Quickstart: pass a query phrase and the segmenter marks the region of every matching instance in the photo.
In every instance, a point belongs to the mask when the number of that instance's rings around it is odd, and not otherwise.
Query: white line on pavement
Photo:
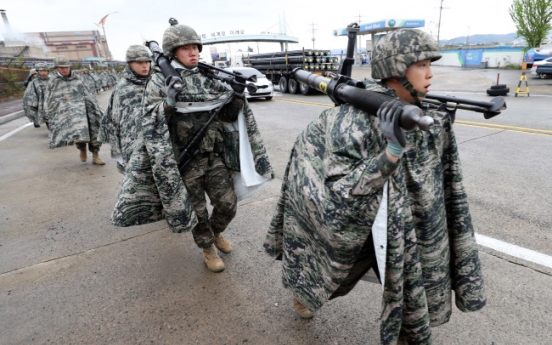
[[[31,125],[33,125],[33,123],[28,123],[0,137],[0,141],[2,141],[6,139],[12,135]]]
[[[528,249],[521,247],[505,242],[489,237],[476,233],[475,236],[477,243],[481,245],[506,254],[515,257],[551,268],[552,268],[552,256],[544,254]]]

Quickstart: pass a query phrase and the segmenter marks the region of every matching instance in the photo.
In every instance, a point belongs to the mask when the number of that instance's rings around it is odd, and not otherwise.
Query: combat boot
[[[222,233],[215,233],[214,236],[214,245],[222,252],[226,254],[230,253],[232,251],[232,247],[230,242],[225,238],[223,237]]]
[[[301,318],[308,319],[313,318],[314,314],[312,311],[311,311],[297,300],[296,298],[293,298],[294,307],[297,313]]]
[[[80,149],[80,158],[81,162],[86,162],[87,158],[87,152],[85,147],[84,149]]]
[[[220,258],[214,245],[211,245],[211,246],[207,248],[203,248],[203,257],[208,269],[212,272],[220,272],[224,270],[224,264],[221,258]]]
[[[93,164],[100,165],[105,165],[105,162],[99,158],[99,156],[98,152],[93,152],[93,161],[92,159]]]

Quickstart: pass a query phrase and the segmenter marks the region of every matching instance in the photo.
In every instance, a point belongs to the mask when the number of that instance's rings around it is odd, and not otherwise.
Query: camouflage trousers
[[[96,141],[92,142],[80,142],[76,143],[76,145],[77,149],[82,150],[86,150],[86,146],[88,143],[88,148],[91,153],[98,152],[99,152],[101,145],[101,143]]]
[[[88,144],[88,148],[91,153],[99,152],[102,142],[98,141],[99,129],[99,127],[94,126],[90,126],[90,120],[89,118],[90,138],[91,140],[88,142],[77,142],[76,145],[77,149],[82,150],[86,150],[86,144]]]
[[[198,219],[198,224],[192,229],[192,233],[194,240],[198,247],[205,248],[211,246],[214,242],[214,234],[223,232],[236,214],[237,208],[237,198],[234,189],[231,173],[218,155],[211,154],[211,161],[208,154],[198,154],[186,168],[186,170],[183,176],[183,180]],[[209,197],[213,210],[210,218],[208,213],[205,194]]]

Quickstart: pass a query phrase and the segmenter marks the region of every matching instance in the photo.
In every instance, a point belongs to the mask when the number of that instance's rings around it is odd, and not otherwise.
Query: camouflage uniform
[[[76,144],[77,148],[82,151],[86,149],[86,142],[88,144],[89,151],[93,153],[100,151],[101,143],[97,140],[102,110],[95,99],[90,96],[86,88],[72,70],[68,77],[64,77],[56,70],[53,77],[49,81],[45,99],[46,116],[50,124],[49,141],[49,147],[53,149],[64,146]]]
[[[101,123],[99,140],[103,142],[108,142],[111,146],[111,155],[114,156],[121,154],[124,162],[128,162],[133,149],[133,144],[139,134],[140,123],[142,114],[142,109],[141,105],[143,98],[148,77],[140,76],[133,72],[128,65],[123,72],[123,77],[117,84],[111,95],[105,114],[102,118]]]
[[[396,344],[400,334],[410,344],[431,344],[431,327],[448,322],[451,312],[451,289],[455,290],[456,304],[461,311],[476,311],[485,305],[484,286],[465,192],[463,188],[457,149],[450,116],[432,111],[425,114],[434,117],[435,124],[428,133],[417,129],[406,133],[407,145],[402,158],[396,165],[388,161],[384,152],[387,143],[377,119],[347,104],[325,111],[299,136],[293,148],[284,178],[281,195],[265,241],[267,253],[283,259],[283,283],[303,305],[312,311],[319,309],[327,300],[348,293],[365,271],[373,265],[373,260],[365,260],[359,269],[359,257],[366,254],[375,217],[382,199],[382,185],[388,180],[386,267],[381,317],[380,338],[382,344]],[[396,97],[394,91],[372,80],[365,80],[367,89]]]
[[[183,139],[174,138],[176,134],[174,126],[183,116],[174,112],[174,108],[165,111],[164,100],[166,96],[163,91],[165,77],[157,69],[148,83],[143,103],[144,113],[140,125],[139,134],[133,145],[134,149],[125,165],[125,172],[117,203],[111,218],[113,224],[117,226],[129,226],[149,223],[165,218],[171,230],[179,233],[195,229],[199,221],[191,197],[192,192],[187,190],[184,181],[178,170],[177,155]],[[254,157],[256,171],[260,174],[274,176],[252,113],[246,102],[243,110],[247,125],[249,138]],[[186,176],[197,174],[204,169],[221,172],[218,177],[222,179],[229,173],[227,168],[220,166],[220,155],[212,160],[211,167],[205,150],[213,145],[212,139],[205,139],[202,145],[203,153],[196,157],[187,168]],[[214,96],[204,91],[194,94],[195,88],[191,87],[181,97],[193,97],[194,102],[202,102]],[[237,146],[230,145],[224,155],[228,166],[235,166],[236,153]],[[194,71],[189,77],[191,81],[214,83]],[[212,232],[210,236],[203,235],[198,241],[202,246],[212,241]],[[219,89],[218,94],[224,97],[228,97],[228,90]],[[195,113],[188,117],[195,119],[196,114],[201,119],[206,113]],[[227,138],[234,135],[230,132],[224,132]],[[183,120],[184,129],[191,130]],[[220,128],[217,122],[213,128]],[[208,132],[217,134],[216,130]],[[203,191],[199,195],[205,195]]]
[[[93,80],[94,80],[95,86],[95,88],[96,94],[102,91],[102,87],[101,79],[99,75],[96,71],[93,71],[91,75]]]
[[[46,91],[48,85],[49,77],[43,78],[39,76],[30,82],[26,89],[23,99],[23,105],[25,114],[29,119],[29,121],[34,123],[36,127],[37,126],[44,123],[48,124],[47,118],[45,118],[45,112],[44,103]]]
[[[92,97],[96,98],[96,84],[94,79],[90,73],[90,72],[85,70],[80,76],[88,92]]]
[[[200,144],[200,152],[195,156],[187,167],[182,177],[198,220],[192,232],[196,244],[203,248],[210,247],[213,243],[213,234],[223,232],[235,215],[237,208],[237,201],[233,185],[233,180],[228,166],[236,168],[236,162],[231,162],[227,157],[237,158],[237,146],[229,139],[233,139],[232,134],[227,132],[222,121],[235,122],[239,113],[243,108],[248,128],[250,141],[254,153],[256,169],[260,175],[273,175],[252,113],[244,100],[235,98],[219,112],[219,120],[212,121]],[[197,105],[221,102],[232,96],[232,92],[219,82],[200,73],[198,69],[186,69],[181,66],[177,69],[184,83],[183,91],[178,95],[176,107],[163,106],[165,97],[163,90],[165,78],[161,73],[154,74],[146,90],[146,112],[154,117],[167,119],[175,160],[191,138],[210,116],[210,111],[200,111],[186,112],[183,107],[192,102]],[[205,192],[214,208],[210,218],[206,206]]]

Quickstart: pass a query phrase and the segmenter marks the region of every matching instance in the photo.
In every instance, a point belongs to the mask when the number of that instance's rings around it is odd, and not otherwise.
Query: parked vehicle
[[[254,68],[248,67],[230,67],[223,70],[233,73],[240,72],[246,79],[254,75],[257,77],[257,81],[254,83],[258,88],[256,93],[250,94],[246,88],[244,94],[247,99],[254,99],[263,98],[267,100],[271,100],[274,95],[274,86],[272,82],[268,80],[266,75],[265,75],[258,70]],[[224,73],[223,71],[218,73]]]
[[[541,78],[542,79],[546,78],[548,76],[552,76],[552,57],[546,59],[534,62],[532,67],[531,70],[531,74]]]
[[[533,65],[552,56],[552,47],[548,46],[546,46],[542,48],[532,48],[527,51],[525,55],[525,60],[524,60],[526,63],[528,68],[532,68]]]

